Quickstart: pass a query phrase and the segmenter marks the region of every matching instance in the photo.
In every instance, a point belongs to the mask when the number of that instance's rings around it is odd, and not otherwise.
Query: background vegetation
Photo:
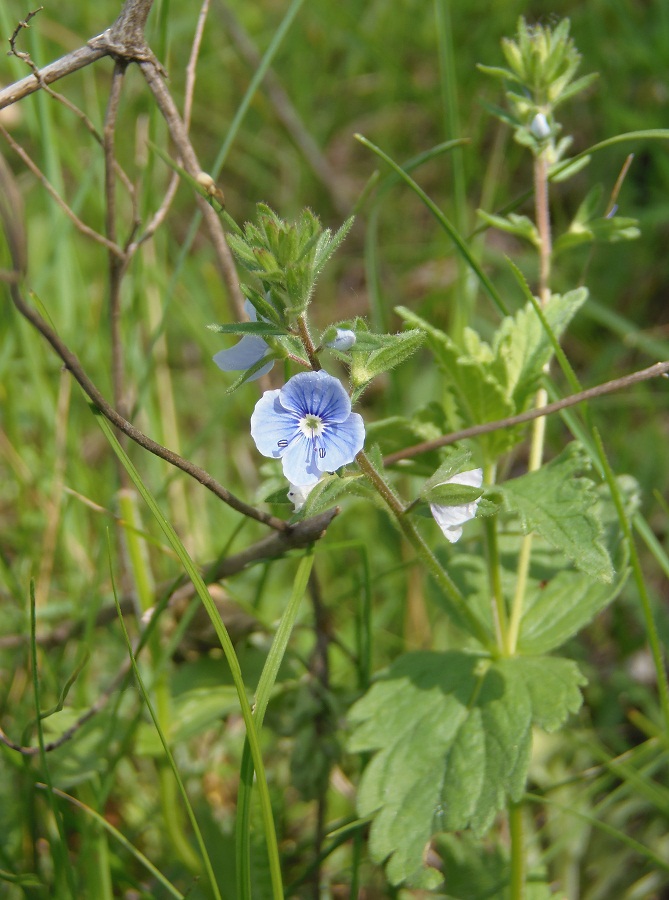
[[[306,205],[335,230],[355,208],[357,223],[318,284],[316,322],[362,315],[381,331],[402,328],[392,309],[402,304],[446,330],[453,324],[463,287],[451,244],[416,196],[401,185],[364,193],[379,161],[352,136],[359,131],[401,163],[455,136],[467,139],[460,152],[435,156],[413,173],[423,188],[468,236],[477,228],[476,208],[501,209],[532,188],[526,153],[486,108],[500,102],[499,89],[475,64],[501,65],[500,38],[514,32],[518,15],[550,22],[567,14],[586,72],[599,71],[599,81],[567,109],[565,125],[577,152],[620,132],[661,127],[666,122],[669,9],[661,0],[431,3],[424,0],[311,1],[302,5],[274,54],[269,77],[241,108],[260,58],[279,33],[286,2],[213,2],[198,64],[191,135],[203,167],[218,176],[230,214],[241,224],[262,200],[290,220]],[[128,657],[116,614],[99,618],[120,597],[153,592],[183,571],[157,525],[141,503],[119,497],[118,464],[85,399],[44,341],[3,299],[0,321],[0,725],[18,743],[37,745],[30,640],[30,581],[34,578],[38,636],[39,698],[46,741],[58,737],[104,695]],[[346,752],[346,711],[380,669],[405,649],[447,647],[452,636],[427,580],[382,511],[350,499],[316,550],[316,580],[303,606],[266,716],[262,742],[289,896],[395,896],[381,869],[369,861],[354,811],[361,758]],[[552,790],[553,804],[537,808],[533,853],[565,898],[662,898],[667,890],[667,841],[666,738],[659,737],[658,704],[635,583],[630,580],[618,600],[566,649],[588,677],[584,708],[570,732],[536,738],[530,790]],[[101,815],[188,897],[210,896],[206,878],[194,876],[192,834],[142,697],[132,682],[49,758],[48,776],[40,760],[0,747],[0,897],[82,896],[168,897],[167,888],[88,814],[64,802],[57,816],[34,784],[47,780]],[[258,385],[225,394],[233,378],[218,372],[210,357],[228,341],[204,326],[235,318],[205,232],[197,227],[193,191],[182,184],[165,224],[136,258],[124,284],[121,324],[130,419],[250,502],[259,503],[279,486],[275,469],[257,455],[247,428]],[[556,266],[556,291],[587,283],[591,297],[572,325],[564,350],[586,387],[669,358],[669,159],[665,142],[641,142],[602,150],[578,177],[553,191],[556,227],[567,224],[593,183],[610,195],[628,151],[636,154],[618,197],[620,215],[638,218],[642,236],[634,243],[589,245]],[[151,691],[164,698],[171,746],[224,896],[234,898],[234,822],[244,731],[227,664],[198,615],[180,631],[180,608],[165,617],[144,673]],[[38,302],[106,396],[111,396],[106,252],[80,234],[7,145],[1,149],[21,185],[28,236],[30,283]],[[642,562],[663,645],[669,638],[667,564],[669,391],[655,380],[593,403],[591,410],[616,472],[634,474],[654,541],[641,545]],[[0,113],[1,122],[85,223],[104,229],[104,165],[101,150],[72,112],[40,92]],[[130,446],[128,454],[198,565],[209,563],[267,534],[162,461]],[[221,584],[214,594],[234,639],[250,696],[254,692],[274,629],[291,595],[297,560],[290,556],[252,567]],[[166,147],[166,129],[137,70],[130,68],[119,114],[116,154],[138,186],[142,219],[159,206],[172,173],[147,142]],[[114,21],[119,3],[47,5],[19,40],[39,66],[73,50]],[[360,410],[368,422],[413,413],[439,393],[438,376],[420,353],[364,394]],[[147,40],[166,68],[178,104],[198,13],[192,5],[157,1],[149,19]],[[515,238],[483,231],[472,240],[501,293],[522,303],[503,256],[510,255],[531,279],[537,262]],[[106,59],[57,85],[100,128],[109,90],[111,63]],[[254,897],[269,896],[260,815],[255,805]],[[466,316],[485,336],[499,320],[489,300],[477,296]],[[0,6],[0,34],[7,39],[29,10],[18,0]],[[564,447],[568,427],[556,416],[548,424],[548,456]],[[1,57],[0,80],[6,84],[26,75],[25,63]],[[443,47],[445,10],[455,58]],[[0,268],[9,268],[8,253],[0,244]],[[509,463],[523,471],[523,449]],[[653,850],[654,860],[628,839]]]

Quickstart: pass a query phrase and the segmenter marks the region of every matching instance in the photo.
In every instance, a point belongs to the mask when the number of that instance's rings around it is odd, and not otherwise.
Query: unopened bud
[[[550,126],[544,113],[540,112],[535,115],[530,126],[530,131],[535,138],[539,140],[545,140],[550,136],[551,132]]]
[[[337,329],[335,337],[326,343],[327,347],[340,351],[345,351],[350,349],[356,344],[356,335],[352,330],[344,329]]]
[[[211,175],[201,170],[196,177],[197,182],[205,191],[208,196],[216,199],[221,206],[225,206],[224,194],[216,184]]]

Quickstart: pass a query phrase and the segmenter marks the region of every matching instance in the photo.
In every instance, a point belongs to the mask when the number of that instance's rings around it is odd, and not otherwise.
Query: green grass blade
[[[32,667],[32,680],[40,761],[46,782],[46,788],[48,800],[58,831],[58,841],[51,840],[56,865],[55,870],[55,886],[58,891],[58,872],[64,873],[70,895],[75,900],[78,896],[73,869],[69,854],[67,838],[62,817],[54,799],[54,788],[47,760],[43,728],[43,717],[41,713],[40,685],[37,650],[35,584],[34,579],[30,581],[30,642]]]
[[[423,202],[449,236],[462,256],[468,264],[500,312],[504,315],[508,315],[508,309],[495,287],[472,254],[469,248],[457,229],[415,181],[393,160],[382,150],[362,135],[356,133],[355,138],[390,166]]]
[[[273,900],[283,900],[283,895],[278,848],[268,786],[257,734],[240,667],[232,642],[206,586],[200,574],[173,528],[163,515],[153,497],[144,484],[139,474],[117,440],[110,425],[98,411],[94,410],[100,427],[179,558],[207,612],[223,649],[238,695],[256,775],[272,876]]]
[[[314,561],[314,552],[312,546],[300,562],[289,601],[282,616],[261,674],[256,693],[254,715],[256,730],[260,730],[272,690],[292,632],[301,601],[306,589]],[[246,740],[243,752],[238,800],[237,837],[236,841],[237,867],[241,897],[246,900],[251,898],[250,840],[250,805],[253,782],[253,763],[248,740]]]
[[[57,788],[53,788],[53,795],[65,800],[84,812],[111,835],[129,853],[174,897],[178,900],[184,900],[185,895],[180,892],[151,862],[147,857],[143,854],[116,828],[102,815],[76,798]],[[46,785],[38,784],[36,786],[43,789],[48,789]]]
[[[111,546],[110,548],[110,571],[113,594],[121,627],[131,663],[141,696],[148,710],[163,748],[164,753],[176,781],[201,854],[207,876],[216,900],[222,900],[208,853],[191,804],[165,735],[160,723],[158,714],[150,699],[136,661],[118,598],[111,563]],[[192,855],[189,848],[180,855],[187,859]],[[175,843],[181,844],[185,839],[181,836]]]

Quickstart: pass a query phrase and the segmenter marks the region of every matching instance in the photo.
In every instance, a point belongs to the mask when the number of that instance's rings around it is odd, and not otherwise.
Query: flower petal
[[[253,335],[245,335],[233,347],[219,351],[214,355],[213,360],[219,368],[225,371],[243,371],[254,365],[270,351],[265,341],[260,337]],[[274,360],[270,360],[267,364],[251,376],[248,380],[254,380],[267,373],[274,366]]]
[[[355,332],[349,329],[337,329],[335,337],[326,343],[327,347],[340,351],[344,351],[348,350],[354,346],[356,342],[356,336]]]
[[[306,372],[295,375],[285,384],[281,391],[281,404],[301,417],[307,414],[318,416],[325,422],[342,423],[347,419],[351,411],[350,399],[343,385],[335,378],[323,370],[315,372]]]
[[[287,493],[288,498],[293,504],[295,512],[299,512],[303,507],[309,495],[315,484],[307,485],[299,485],[290,483],[289,490]]]
[[[284,475],[292,484],[302,487],[313,485],[321,478],[321,472],[317,467],[316,462],[318,455],[311,440],[300,433],[293,439],[282,453],[282,462]]]
[[[321,471],[327,472],[333,471],[353,461],[356,455],[363,448],[365,437],[365,429],[362,417],[356,413],[351,413],[345,422],[327,425],[324,431],[322,439],[325,457],[316,456],[316,464]]]
[[[257,402],[251,418],[251,434],[260,453],[266,456],[276,458],[283,456],[287,448],[297,435],[301,436],[295,416],[284,409],[279,398],[280,390],[266,391]],[[278,442],[286,442],[284,446],[280,447]],[[297,479],[289,479],[296,483]]]
[[[462,536],[462,525],[475,517],[479,501],[478,499],[470,503],[452,506],[436,504],[430,504],[431,512],[442,532],[449,542],[454,543]],[[482,468],[456,474],[441,484],[458,484],[477,488],[481,488],[483,477]]]

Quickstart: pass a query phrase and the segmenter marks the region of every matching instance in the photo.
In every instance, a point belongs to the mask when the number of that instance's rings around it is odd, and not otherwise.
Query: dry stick
[[[203,577],[207,584],[236,574],[256,562],[265,561],[284,554],[287,550],[307,547],[322,537],[339,509],[333,508],[312,518],[298,523],[288,532],[271,535],[240,553],[205,567]],[[101,711],[129,673],[132,663],[128,660],[110,684],[84,714],[57,739],[45,746],[45,752],[51,752],[71,740],[84,724]],[[182,576],[175,584],[159,586],[156,596],[164,595],[171,587],[173,591],[170,602],[181,602],[195,596],[195,590],[191,582],[184,584],[186,576]],[[77,623],[75,627],[70,626],[66,631],[60,628],[36,642],[46,648],[63,644],[83,630],[83,623]],[[0,743],[25,756],[37,755],[40,751],[39,747],[21,745],[11,740],[0,727]],[[23,635],[13,635],[5,638],[0,638],[0,649],[13,649],[24,645],[29,639]],[[102,609],[96,618],[96,626],[104,625],[118,618],[117,608]],[[136,608],[133,597],[125,597],[120,601],[123,614],[133,613]]]
[[[238,498],[219,483],[206,471],[153,440],[130,423],[112,406],[108,403],[96,386],[87,375],[77,357],[35,310],[25,302],[17,285],[10,285],[10,291],[14,304],[20,313],[39,331],[52,347],[98,410],[117,428],[140,446],[191,476],[229,506],[241,514],[267,525],[278,531],[289,531],[291,526],[287,522],[255,508]]]
[[[73,211],[26,152],[11,136],[1,124],[0,126],[0,134],[38,180],[80,232],[103,246],[111,253],[121,258],[125,255],[122,248],[84,223]]]
[[[186,72],[183,120],[185,129],[189,131],[196,74],[196,67],[201,45],[207,15],[209,10],[210,0],[204,0],[198,20]],[[134,252],[138,246],[149,240],[164,221],[171,206],[180,182],[180,177],[177,172],[173,172],[162,202],[144,231],[133,245],[128,247],[129,251]]]
[[[153,62],[143,61],[139,64],[146,81],[167,124],[171,136],[183,161],[183,168],[195,179],[202,170],[188,136],[187,131],[171,95],[166,86],[161,73]],[[209,232],[219,269],[230,295],[231,301],[236,317],[241,321],[244,317],[244,299],[239,286],[238,279],[231,252],[227,244],[223,227],[220,218],[203,196],[195,195]]]
[[[282,556],[291,550],[302,549],[322,539],[334,517],[339,513],[339,507],[333,507],[313,517],[297,522],[288,530],[271,534],[236,554],[205,565],[202,570],[203,581],[208,584],[219,582],[235,575],[258,563],[263,563]],[[194,584],[184,575],[177,579],[157,585],[155,593],[156,598],[164,597],[168,590],[172,591],[170,604],[187,602],[195,596]],[[38,645],[45,649],[61,646],[82,632],[85,624],[78,622],[60,626],[45,634],[36,636]],[[16,649],[25,645],[29,639],[25,634],[14,634],[0,637],[0,650]],[[117,608],[113,607],[103,607],[96,616],[95,627],[103,627],[118,618]],[[137,606],[134,596],[125,595],[119,600],[123,614],[135,614]]]
[[[86,45],[39,70],[39,78],[32,74],[0,91],[0,109],[7,107],[40,89],[45,84],[50,84],[108,55],[108,51],[100,46],[94,48]]]
[[[574,394],[562,399],[511,417],[462,429],[432,440],[413,445],[384,457],[384,465],[391,465],[401,460],[411,458],[465,439],[475,437],[505,428],[526,423],[535,419],[555,413],[585,401],[616,392],[650,379],[666,375],[669,371],[669,361],[657,363],[650,367],[610,381]]]
[[[121,330],[121,290],[123,277],[128,261],[127,251],[121,258],[110,252],[108,261],[109,273],[109,314],[111,345],[111,368],[113,399],[114,406],[125,418],[128,414],[124,382],[124,360]],[[114,165],[115,155],[115,131],[126,66],[125,62],[117,60],[115,64],[106,111],[103,132],[103,140],[105,171],[105,197],[106,203],[105,222],[107,238],[117,245],[116,204],[116,182]],[[121,484],[128,485],[127,473],[121,476]],[[120,473],[125,470],[120,466]]]

